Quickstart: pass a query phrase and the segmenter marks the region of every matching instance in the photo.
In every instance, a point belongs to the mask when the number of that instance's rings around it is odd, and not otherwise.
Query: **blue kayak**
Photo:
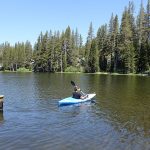
[[[64,105],[68,105],[81,103],[89,101],[96,96],[95,92],[94,94],[86,94],[88,95],[87,98],[83,99],[77,99],[70,97],[60,100],[59,103],[60,106]]]

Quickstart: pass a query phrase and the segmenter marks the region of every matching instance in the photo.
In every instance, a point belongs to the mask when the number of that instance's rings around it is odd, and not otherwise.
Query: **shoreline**
[[[102,72],[91,73],[77,72],[57,72],[55,73],[59,73],[62,74],[60,73],[65,74],[89,74],[102,75],[109,75],[120,76],[124,76],[122,75],[127,76],[150,76],[149,74],[136,74],[132,73],[126,74],[116,73]]]
[[[0,71],[0,72],[5,73],[32,73],[34,71],[10,71],[6,70],[8,71]]]
[[[56,72],[54,73],[63,74],[87,74],[102,75],[107,75],[122,76],[150,76],[150,74],[137,74],[131,73],[127,74],[117,73],[101,72],[91,73],[77,72]],[[27,71],[19,71],[21,70],[17,71],[11,71],[7,70],[5,71],[0,71],[0,73],[50,73],[48,72],[41,72]]]

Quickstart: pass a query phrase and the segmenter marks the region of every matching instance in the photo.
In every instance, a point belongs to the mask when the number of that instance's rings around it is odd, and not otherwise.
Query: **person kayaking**
[[[88,95],[85,95],[81,94],[81,91],[79,87],[78,86],[74,86],[74,91],[72,95],[73,98],[78,99],[84,99],[88,97]]]

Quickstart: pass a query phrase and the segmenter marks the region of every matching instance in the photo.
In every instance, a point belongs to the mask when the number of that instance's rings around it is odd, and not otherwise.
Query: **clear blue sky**
[[[33,44],[35,43],[41,31],[44,32],[51,29],[52,31],[57,30],[61,30],[59,31],[65,30],[68,25],[73,29],[77,27],[79,31],[82,35],[85,41],[90,23],[92,21],[94,29],[95,35],[99,26],[109,22],[112,13],[118,14],[120,20],[125,6],[127,6],[129,1],[127,0],[0,0],[0,43],[7,41],[11,43],[12,45],[16,42],[20,41],[20,42],[28,40]],[[135,5],[135,12],[138,13],[141,0],[133,0]],[[144,6],[145,7],[147,3],[147,0],[143,0]]]

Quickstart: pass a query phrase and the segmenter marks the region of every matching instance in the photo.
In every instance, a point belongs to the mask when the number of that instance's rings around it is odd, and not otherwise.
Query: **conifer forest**
[[[83,36],[79,33],[79,29],[77,27],[75,30],[70,28],[70,26],[66,27],[63,31],[55,31],[49,30],[44,33],[39,31],[39,35],[35,44],[33,46],[30,41],[22,42],[18,42],[12,45],[8,42],[0,43],[0,64],[4,70],[8,70],[15,71],[19,68],[26,68],[34,71],[35,72],[79,72],[92,73],[99,72],[122,73],[124,74],[129,73],[144,73],[150,71],[150,0],[148,0],[147,5],[144,9],[142,2],[139,10],[136,16],[134,10],[134,2],[129,2],[128,6],[124,8],[121,18],[118,18],[118,15],[110,14],[110,21],[106,24],[101,25],[94,34],[93,24],[89,22],[89,28],[87,32],[87,37],[84,43]]]

